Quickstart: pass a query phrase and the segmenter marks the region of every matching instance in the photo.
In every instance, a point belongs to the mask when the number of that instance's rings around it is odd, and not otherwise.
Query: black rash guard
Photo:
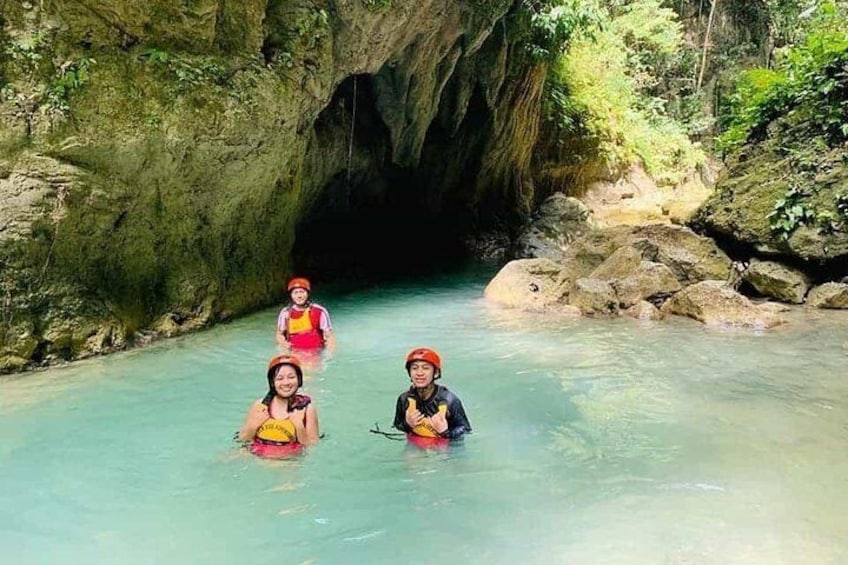
[[[448,430],[440,436],[450,439],[457,439],[472,430],[461,402],[457,396],[445,387],[436,384],[436,389],[433,395],[426,401],[421,399],[416,389],[412,387],[398,397],[393,427],[410,434],[412,430],[406,422],[405,415],[408,404],[407,400],[411,397],[415,400],[419,411],[426,416],[431,417],[437,413],[439,405],[445,404],[448,408],[447,414]]]

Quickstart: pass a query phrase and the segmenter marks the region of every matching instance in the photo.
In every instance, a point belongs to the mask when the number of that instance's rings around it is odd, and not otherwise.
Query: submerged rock
[[[651,303],[643,300],[626,309],[623,313],[627,316],[641,320],[659,320],[664,317],[663,313],[655,306]]]
[[[761,308],[753,304],[749,299],[735,291],[723,281],[708,280],[692,285],[682,290],[667,301],[661,309],[663,313],[685,316],[695,319],[709,325],[743,327],[766,329],[785,323],[785,320],[767,308]]]

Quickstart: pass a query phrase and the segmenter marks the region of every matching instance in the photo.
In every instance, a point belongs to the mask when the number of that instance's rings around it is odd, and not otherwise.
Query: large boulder
[[[559,305],[565,304],[564,300],[568,293],[568,289],[561,280],[561,267],[549,259],[524,259],[512,261],[505,265],[486,287],[484,291],[485,297],[504,306],[512,307],[535,311],[550,310],[554,309]]]
[[[590,211],[580,200],[557,193],[546,199],[535,213],[533,219],[518,239],[516,252],[519,257],[539,257],[559,260],[563,258],[565,250],[569,244],[577,238],[584,235],[596,227]]]
[[[743,276],[744,280],[751,284],[757,292],[765,296],[784,302],[796,304],[802,303],[810,287],[810,282],[806,275],[802,272],[772,261],[764,261],[753,259]]]
[[[712,239],[698,235],[688,228],[674,225],[650,225],[637,228],[633,235],[646,254],[646,259],[664,264],[670,268],[680,282],[686,285],[708,280],[727,280],[731,273],[731,260],[716,244]],[[650,255],[655,249],[655,256]]]
[[[844,283],[829,282],[816,287],[811,290],[807,298],[807,304],[813,307],[833,309],[848,309],[848,284]]]
[[[715,281],[711,280],[698,283],[687,287],[667,301],[661,309],[663,313],[685,316],[698,320],[708,325],[746,327],[761,329],[766,329],[785,323],[785,320],[768,308],[759,307],[727,285],[724,281]]]

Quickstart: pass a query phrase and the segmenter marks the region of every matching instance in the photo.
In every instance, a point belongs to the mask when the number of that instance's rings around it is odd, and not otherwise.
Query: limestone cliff
[[[433,226],[456,236],[525,217],[533,197],[528,167],[536,129],[544,71],[527,62],[510,29],[511,0],[197,0],[192,2],[111,0],[0,1],[0,199],[0,371],[105,351],[156,333],[172,334],[278,301],[301,230],[346,221],[367,210],[379,220],[352,224],[353,229],[414,209]],[[386,222],[384,238],[405,225],[402,218]]]

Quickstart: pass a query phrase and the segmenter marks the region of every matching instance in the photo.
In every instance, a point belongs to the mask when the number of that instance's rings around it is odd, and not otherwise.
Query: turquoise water
[[[684,319],[649,324],[630,320],[555,320],[493,308],[481,298],[487,273],[470,272],[321,298],[332,313],[340,347],[320,371],[308,375],[305,390],[315,398],[326,439],[300,459],[277,462],[257,460],[231,442],[250,403],[264,393],[264,365],[273,352],[274,311],[269,310],[193,336],[64,368],[0,380],[0,557],[9,563],[848,563],[848,332],[848,315],[824,312],[794,315],[791,326],[769,333],[708,330]],[[461,397],[475,431],[464,444],[445,453],[421,452],[368,432],[375,422],[389,429],[397,396],[406,386],[403,355],[418,344],[436,347],[445,358],[444,383]]]

